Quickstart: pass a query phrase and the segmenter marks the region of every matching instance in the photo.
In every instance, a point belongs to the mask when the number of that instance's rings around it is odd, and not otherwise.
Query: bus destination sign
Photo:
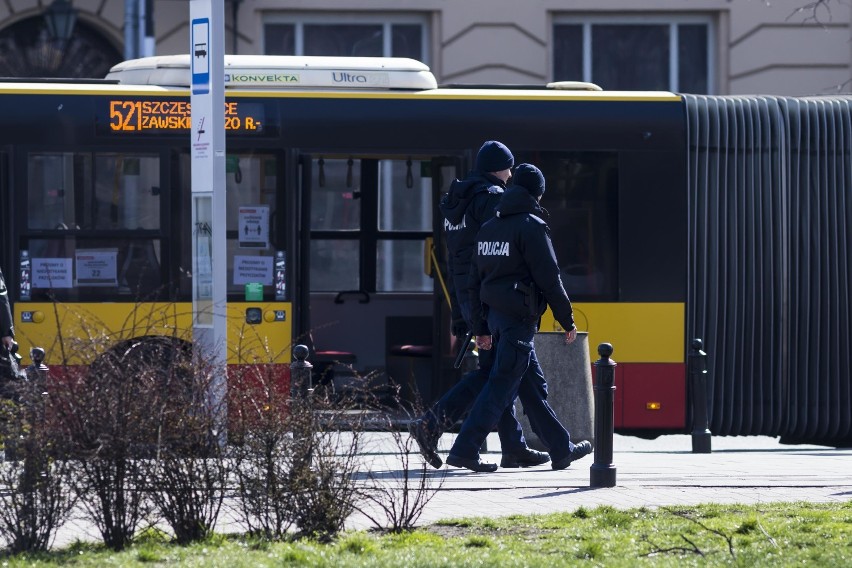
[[[186,100],[146,100],[121,98],[108,100],[108,115],[107,128],[103,127],[103,122],[99,121],[99,133],[155,134],[163,134],[173,132],[189,132],[191,127],[191,103]],[[271,134],[267,120],[266,110],[264,104],[241,101],[225,101],[225,130],[235,134],[262,135]]]

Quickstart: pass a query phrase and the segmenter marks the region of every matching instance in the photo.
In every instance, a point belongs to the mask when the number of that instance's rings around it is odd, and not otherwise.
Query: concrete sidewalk
[[[488,517],[573,511],[580,507],[592,508],[602,505],[625,508],[712,503],[736,503],[751,504],[782,501],[845,502],[852,500],[852,450],[809,445],[783,445],[769,437],[713,437],[711,454],[692,454],[690,435],[672,435],[649,440],[617,435],[614,439],[613,463],[616,468],[616,487],[590,489],[590,466],[595,462],[593,453],[562,471],[553,471],[548,464],[528,469],[498,469],[495,473],[481,474],[446,466],[438,470],[428,469],[435,493],[418,522],[420,526],[446,519],[469,517]],[[399,453],[398,443],[407,441],[409,435],[369,432],[364,434],[361,458],[360,476],[375,475],[394,485],[401,478],[404,462]],[[54,546],[63,547],[76,540],[99,542],[100,537],[94,527],[82,521],[72,521],[61,529]],[[225,507],[216,532],[239,532],[244,530],[235,522]],[[500,444],[496,433],[488,437],[489,452],[482,456],[487,461],[501,461]],[[366,517],[356,513],[347,522],[346,529],[368,529],[373,527]],[[423,462],[412,440],[408,468],[419,471]],[[445,434],[438,445],[444,459],[455,434]]]
[[[547,465],[525,469],[498,469],[495,473],[481,474],[446,466],[430,474],[444,481],[426,508],[418,524],[427,524],[444,519],[477,516],[495,516],[573,511],[580,506],[591,508],[602,505],[624,508],[711,503],[736,503],[751,504],[782,501],[843,502],[852,500],[852,450],[810,445],[783,445],[769,437],[713,437],[711,454],[692,454],[690,435],[670,435],[651,440],[615,435],[613,463],[616,468],[616,487],[590,489],[590,467],[594,462],[594,454],[586,457],[562,471],[554,471]],[[484,461],[500,461],[499,439],[493,433],[488,440],[489,453],[483,454]],[[388,453],[384,460],[378,454],[371,471],[384,467],[389,471],[400,467]],[[444,459],[454,439],[454,434],[444,434],[438,447]],[[418,453],[410,462],[412,467],[423,463]],[[361,528],[357,519],[353,519],[352,528]]]

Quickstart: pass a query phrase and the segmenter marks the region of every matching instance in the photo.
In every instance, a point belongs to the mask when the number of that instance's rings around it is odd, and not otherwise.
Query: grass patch
[[[491,539],[487,537],[480,535],[472,535],[467,538],[464,544],[465,547],[472,548],[483,548],[490,547],[492,543]]]
[[[475,566],[573,566],[579,564],[616,567],[651,566],[752,566],[772,568],[797,565],[852,566],[852,543],[848,538],[852,509],[852,502],[840,504],[773,503],[753,506],[723,505],[620,510],[611,507],[579,508],[572,512],[538,516],[516,516],[501,518],[470,518],[443,522],[406,533],[351,532],[328,544],[307,540],[276,542],[237,536],[216,536],[202,543],[179,547],[153,531],[128,550],[118,553],[99,547],[80,543],[45,554],[0,557],[0,566],[150,566],[154,565],[232,567],[300,566],[311,567],[397,567],[401,568]]]
[[[338,547],[341,551],[359,555],[367,555],[374,554],[378,548],[374,539],[361,532],[346,535],[339,540]]]

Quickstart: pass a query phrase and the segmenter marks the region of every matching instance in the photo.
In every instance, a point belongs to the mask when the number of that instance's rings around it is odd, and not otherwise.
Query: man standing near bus
[[[529,164],[519,164],[514,175],[514,185],[506,191],[496,210],[496,217],[483,225],[477,236],[477,248],[472,260],[469,286],[473,328],[480,349],[488,353],[496,345],[491,375],[475,402],[446,460],[448,464],[478,472],[492,472],[498,465],[480,461],[479,448],[504,411],[519,397],[533,429],[549,450],[554,471],[563,469],[592,451],[592,445],[586,440],[574,444],[547,401],[547,383],[535,353],[534,340],[540,318],[549,304],[555,318],[566,331],[566,343],[571,344],[576,337],[572,306],[562,283],[558,264],[539,202],[545,189],[544,176],[538,168]]]
[[[480,226],[494,216],[495,208],[505,189],[514,163],[514,155],[502,142],[490,140],[483,144],[477,154],[475,170],[462,180],[454,180],[448,192],[440,201],[440,208],[445,218],[444,225],[447,240],[449,281],[451,289],[452,330],[455,337],[465,339],[471,326],[471,308],[468,290],[468,282],[471,260]],[[488,380],[492,365],[491,352],[479,351],[479,369],[468,373],[420,418],[410,423],[409,430],[426,461],[436,469],[442,467],[442,461],[437,452],[437,443],[444,431],[465,415]],[[503,451],[501,466],[507,468],[536,466],[550,461],[548,454],[528,448],[522,429],[515,416],[514,404],[508,404],[495,422]]]
[[[9,298],[7,289],[1,268],[0,270],[0,340],[7,350],[11,349],[14,338],[14,330]]]

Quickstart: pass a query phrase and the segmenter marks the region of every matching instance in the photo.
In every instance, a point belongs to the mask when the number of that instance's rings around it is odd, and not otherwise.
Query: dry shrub
[[[269,366],[256,365],[238,377],[237,387],[232,391],[231,428],[236,486],[236,515],[251,535],[269,539],[280,539],[295,536],[329,539],[341,531],[346,520],[354,510],[358,492],[354,478],[360,446],[362,419],[354,396],[316,397],[309,385],[310,368],[303,363],[306,350],[296,347],[297,359],[291,367],[292,393],[282,387],[280,379]]]
[[[106,545],[115,550],[121,550],[130,544],[134,535],[144,521],[153,522],[154,506],[147,493],[147,483],[153,475],[157,450],[164,414],[168,414],[188,381],[186,361],[191,360],[190,345],[177,339],[159,336],[151,336],[122,341],[104,350],[89,367],[84,375],[66,378],[54,386],[60,401],[56,409],[66,445],[75,457],[76,473],[73,479],[73,486],[89,520],[98,528]]]
[[[151,498],[161,516],[169,525],[177,542],[183,544],[203,540],[212,534],[221,509],[228,477],[228,463],[224,456],[222,440],[222,423],[224,398],[215,396],[215,369],[207,362],[211,359],[196,355],[193,359],[186,357],[176,362],[184,368],[173,374],[181,382],[168,390],[171,394],[168,404],[160,405],[159,429],[156,456],[151,473]]]
[[[338,395],[333,404],[326,399],[314,399],[310,394],[292,405],[291,424],[293,432],[293,456],[290,480],[290,492],[294,495],[295,509],[295,521],[301,535],[322,540],[330,540],[343,530],[345,522],[355,510],[359,494],[355,475],[358,470],[363,430],[363,413],[355,402],[356,398]]]
[[[241,374],[232,373],[229,394],[230,407],[229,411],[230,419],[229,437],[233,462],[233,474],[236,491],[234,508],[236,516],[250,534],[266,539],[279,539],[285,536],[294,523],[292,495],[286,490],[291,464],[292,434],[289,429],[287,415],[289,396],[271,365],[258,364],[245,368]]]
[[[71,470],[45,420],[47,404],[43,381],[33,377],[32,381],[24,381],[16,385],[15,402],[0,399],[2,431],[0,435],[6,441],[7,463],[0,463],[0,532],[11,553],[43,551],[49,548],[59,529],[68,518],[76,500],[69,488]]]
[[[375,528],[397,533],[413,529],[428,504],[442,485],[447,475],[447,469],[431,471],[420,456],[415,442],[407,432],[401,432],[388,416],[376,426],[392,441],[393,454],[385,457],[385,463],[371,464],[358,474],[359,486],[359,500],[358,511],[370,521]],[[399,464],[399,469],[394,469],[391,465]],[[419,408],[415,404],[415,412]]]

